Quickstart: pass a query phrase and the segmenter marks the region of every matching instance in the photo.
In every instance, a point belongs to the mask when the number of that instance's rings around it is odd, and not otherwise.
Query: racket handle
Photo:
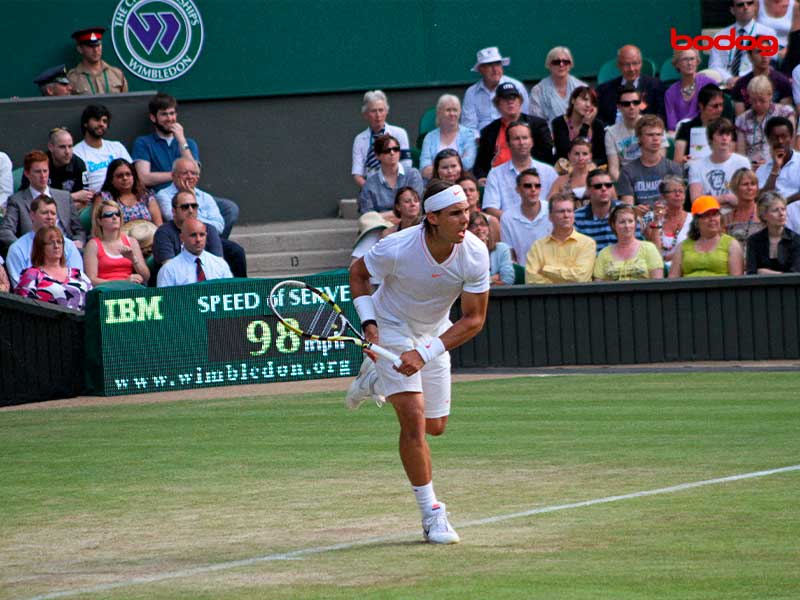
[[[380,356],[389,360],[397,367],[400,367],[402,364],[401,358],[393,353],[379,346],[374,344],[369,344],[368,348]]]

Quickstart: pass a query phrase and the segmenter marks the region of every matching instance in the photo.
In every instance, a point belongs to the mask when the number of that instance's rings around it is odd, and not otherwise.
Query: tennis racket
[[[397,355],[381,347],[366,340],[360,331],[356,330],[345,316],[339,306],[323,291],[303,282],[294,280],[284,280],[273,286],[269,296],[269,307],[283,325],[304,338],[323,341],[341,341],[353,343],[364,349],[368,349],[389,360],[399,368],[403,363]]]

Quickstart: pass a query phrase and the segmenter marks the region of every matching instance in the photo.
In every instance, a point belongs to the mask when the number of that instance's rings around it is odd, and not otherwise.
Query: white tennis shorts
[[[426,364],[421,370],[409,377],[397,372],[389,360],[379,357],[376,363],[376,369],[380,382],[380,392],[389,399],[394,394],[405,392],[419,392],[423,394],[426,418],[437,418],[449,415],[451,396],[451,364],[449,352],[446,352]],[[379,337],[379,345],[399,355],[415,347],[421,343],[426,343],[434,336],[430,335],[416,336],[406,325],[387,321],[378,317]],[[452,324],[448,321],[434,330],[439,335]]]

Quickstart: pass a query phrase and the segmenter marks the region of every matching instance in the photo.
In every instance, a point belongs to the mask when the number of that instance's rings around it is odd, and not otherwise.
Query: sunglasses
[[[641,104],[641,100],[631,101],[633,100],[630,101],[620,101],[619,100],[618,105],[622,107],[638,106]]]
[[[592,184],[591,187],[596,190],[599,190],[605,188],[605,189],[609,189],[613,187],[615,185],[611,182],[604,182],[600,183]]]
[[[179,209],[185,210],[194,209],[198,209],[198,203],[186,203],[178,206]]]
[[[392,146],[394,147],[389,147],[384,149],[381,153],[382,154],[396,153],[400,153],[401,150],[400,147]]]
[[[573,63],[570,59],[554,59],[549,62],[553,66],[567,66]]]
[[[533,188],[537,189],[541,189],[542,185],[541,183],[534,183],[528,182],[526,183],[522,183],[521,186],[525,189],[533,189]]]
[[[101,218],[105,218],[120,217],[121,213],[119,211],[116,211],[112,212],[105,212],[101,213]]]
[[[748,0],[750,1],[739,2],[734,4],[735,8],[740,8],[752,6],[755,4],[754,0]]]

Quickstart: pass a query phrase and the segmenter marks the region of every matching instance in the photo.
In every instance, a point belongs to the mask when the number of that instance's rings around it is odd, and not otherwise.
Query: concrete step
[[[310,229],[296,231],[252,233],[244,234],[234,233],[231,238],[244,247],[247,253],[296,252],[323,250],[334,248],[343,248],[354,245],[357,233],[355,229]]]
[[[351,248],[337,248],[325,250],[294,252],[280,252],[247,254],[248,275],[252,277],[270,277],[307,275],[335,269],[348,267],[350,263]]]

